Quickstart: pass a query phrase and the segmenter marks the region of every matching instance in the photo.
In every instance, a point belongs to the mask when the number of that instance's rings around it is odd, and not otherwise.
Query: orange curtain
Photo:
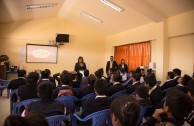
[[[114,57],[115,55],[115,59],[119,65],[121,61],[121,59],[125,59],[125,62],[128,66],[129,71],[134,70],[138,67],[143,66],[144,66],[148,67],[150,60],[150,49],[151,43],[149,42],[141,42],[143,43],[131,44],[120,46],[116,46],[115,48]]]

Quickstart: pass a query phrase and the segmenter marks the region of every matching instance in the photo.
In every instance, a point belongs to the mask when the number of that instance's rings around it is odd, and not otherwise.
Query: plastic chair
[[[80,88],[73,88],[73,90],[76,94],[77,96],[80,92]]]
[[[140,125],[141,124],[146,113],[149,109],[154,108],[154,106],[150,104],[151,105],[141,106],[140,109],[140,115],[138,121],[138,125]]]
[[[61,96],[63,97],[59,97],[54,100],[61,102],[62,103],[63,103],[66,108],[66,114],[73,114],[71,113],[75,112],[77,101],[78,103],[78,99],[74,96]]]
[[[116,98],[125,94],[125,91],[120,91],[116,93],[111,96],[110,99],[113,100]]]
[[[20,110],[20,109],[23,105],[25,108],[32,102],[41,100],[39,99],[41,98],[32,98],[34,99],[29,99],[19,102],[16,106],[16,113],[17,115],[21,115]]]
[[[17,102],[13,102],[12,100],[12,96],[15,94],[17,98],[18,96],[18,89],[14,89],[16,90],[12,90],[10,94],[10,114],[12,115],[16,115],[16,106]]]
[[[10,80],[4,80],[0,79],[0,96],[2,96],[2,93],[5,88],[7,88],[8,84],[9,86]],[[7,89],[7,97],[9,97],[9,93]]]
[[[66,115],[56,115],[54,116],[46,117],[47,120],[49,124],[49,126],[61,126],[61,123],[65,120],[69,120],[68,116]]]
[[[94,93],[90,93],[82,97],[79,101],[83,101],[88,99],[96,97],[96,94]]]
[[[104,125],[108,124],[108,126],[112,126],[111,120],[110,111],[109,109],[107,109],[93,113],[89,115],[83,119],[82,119],[78,116],[75,114],[73,114],[72,119],[72,126],[79,126],[81,125],[77,122],[83,122],[81,123],[88,121],[88,120],[92,120],[92,122],[91,126],[106,126]]]
[[[163,92],[162,90],[163,97],[165,97],[166,93],[170,88],[165,89]]]

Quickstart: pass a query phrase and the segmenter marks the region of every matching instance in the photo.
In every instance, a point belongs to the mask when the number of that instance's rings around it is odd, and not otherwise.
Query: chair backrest
[[[71,114],[75,111],[77,102],[79,100],[74,96],[61,96],[63,97],[59,97],[54,100],[56,100],[62,103],[63,103],[66,108],[66,114]]]
[[[66,115],[56,115],[54,116],[46,117],[47,120],[49,124],[49,126],[61,126],[61,124],[64,120],[68,120],[68,116]]]
[[[18,99],[18,89],[14,89],[16,90],[12,90],[10,94],[10,114],[13,115],[11,114],[15,115],[16,113],[16,102],[13,102],[12,100],[12,96],[15,94]]]
[[[72,120],[72,126],[77,126],[78,124],[77,125],[77,120],[79,120],[81,122],[85,122],[91,119],[92,121],[92,125],[90,126],[106,126],[104,125],[112,126],[111,120],[110,111],[109,109],[104,109],[106,110],[99,111],[89,115],[83,119],[81,119],[75,114],[73,115]]]
[[[113,100],[116,98],[125,94],[125,91],[120,91],[116,93],[111,96],[110,99]]]
[[[154,106],[150,104],[151,105],[141,106],[140,109],[140,115],[138,120],[138,124],[141,124],[143,120],[143,118],[148,110],[152,108],[154,108]]]
[[[32,98],[34,99],[29,99],[19,102],[16,107],[17,114],[20,115],[21,113],[20,114],[20,109],[23,105],[25,108],[32,102],[41,100],[39,99],[41,98]]]
[[[79,88],[73,88],[73,91],[78,95],[79,94],[81,89]]]
[[[163,98],[164,96],[165,98],[166,93],[170,88],[168,88],[162,91]]]
[[[81,98],[80,101],[82,101],[92,98],[96,97],[96,94],[94,93],[90,93],[86,95]]]

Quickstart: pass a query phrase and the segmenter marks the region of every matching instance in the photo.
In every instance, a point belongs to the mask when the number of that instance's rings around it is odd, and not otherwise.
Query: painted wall
[[[26,43],[37,44],[49,44],[48,40],[55,40],[56,33],[70,34],[70,43],[66,44],[58,49],[58,64],[38,63],[26,63],[25,55],[24,51],[23,67],[28,71],[32,71],[36,69],[43,69],[47,68],[51,69],[52,73],[60,72],[65,69],[72,71],[76,62],[79,56],[83,56],[87,65],[92,73],[99,68],[104,67],[104,63],[105,59],[104,57],[105,51],[105,41],[104,36],[102,36],[79,26],[71,23],[59,18],[44,18],[40,19],[25,21],[10,23],[0,24],[0,54],[7,54],[10,58],[11,64],[15,65],[19,65],[19,49],[26,47]]]

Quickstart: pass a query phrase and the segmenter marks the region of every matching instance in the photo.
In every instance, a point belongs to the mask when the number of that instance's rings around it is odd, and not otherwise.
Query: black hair
[[[170,79],[173,79],[175,75],[172,71],[168,71],[170,72],[167,72],[167,77],[168,75]]]
[[[138,96],[145,99],[149,99],[149,92],[148,94],[149,91],[145,86],[141,85],[137,87],[136,90],[136,94],[138,94]]]
[[[103,68],[101,68],[97,71],[100,71],[103,77],[104,72]]]
[[[95,80],[96,82],[96,78],[92,73],[88,78],[88,84],[91,84],[89,85],[94,86]]]
[[[31,113],[25,117],[26,120],[28,124],[28,126],[49,126],[49,125],[46,119],[43,115],[33,112]]]
[[[169,89],[166,94],[166,103],[165,101],[166,107],[167,105],[169,109],[172,114],[176,120],[182,120],[183,122],[184,118],[184,117],[189,116],[187,115],[191,112],[192,108],[192,102],[188,95],[187,95],[184,93],[174,88],[170,89]]]
[[[99,70],[98,69],[95,73],[95,75],[97,78],[98,79],[99,79],[103,76],[101,71]]]
[[[140,81],[141,75],[138,73],[134,73],[132,77],[137,81]]]
[[[113,59],[113,56],[109,56],[112,57]]]
[[[22,117],[18,115],[11,115],[9,116],[5,119],[4,124],[3,126],[22,126],[26,125],[26,120]]]
[[[182,75],[181,74],[181,70],[177,68],[173,69],[174,74],[178,76]]]
[[[45,72],[49,74],[50,77],[51,71],[49,69],[45,69]]]
[[[68,74],[62,74],[60,75],[60,79],[62,83],[62,84],[69,85],[71,86],[72,84],[72,79],[70,75]]]
[[[126,60],[122,59],[121,59],[121,64],[123,60],[124,61]]]
[[[117,119],[118,117],[118,119],[120,122],[122,126],[136,126],[140,115],[140,106],[136,103],[136,99],[134,97],[125,95],[123,96],[121,96],[117,98],[112,102],[110,110],[111,114],[114,114]]]
[[[79,64],[79,59],[82,59],[83,64],[84,62],[84,60],[82,56],[78,57],[78,62]]]
[[[89,76],[89,70],[84,70],[84,76],[87,77]]]
[[[137,67],[135,71],[135,73],[141,74],[141,70],[140,67]]]
[[[151,69],[147,69],[147,74],[148,74],[152,73],[152,69],[150,68]]]
[[[27,82],[30,83],[37,83],[37,82],[39,78],[39,74],[35,72],[32,72],[28,74],[27,78]]]
[[[182,84],[185,86],[187,86],[187,83],[192,79],[189,75],[185,74],[182,78]]]
[[[103,79],[99,79],[97,80],[96,80],[94,84],[94,88],[99,95],[105,95],[106,93],[106,92],[108,85],[107,81]]]
[[[44,78],[48,78],[49,77],[49,73],[45,71],[41,71],[41,75],[42,79]]]
[[[157,82],[156,79],[155,74],[151,73],[152,74],[147,75],[144,80],[146,84],[148,84],[152,87],[154,87],[155,86]]]
[[[119,75],[121,74],[115,73],[114,72],[113,77],[114,82],[120,82],[121,80],[121,76]]]
[[[53,88],[50,82],[46,81],[41,82],[38,86],[37,91],[38,93],[40,98],[44,99],[48,99],[52,98],[53,90]]]
[[[194,96],[194,80],[192,79],[188,82],[187,86],[187,90],[192,94],[190,95]]]
[[[26,70],[19,70],[17,71],[18,77],[25,77],[26,74]]]

